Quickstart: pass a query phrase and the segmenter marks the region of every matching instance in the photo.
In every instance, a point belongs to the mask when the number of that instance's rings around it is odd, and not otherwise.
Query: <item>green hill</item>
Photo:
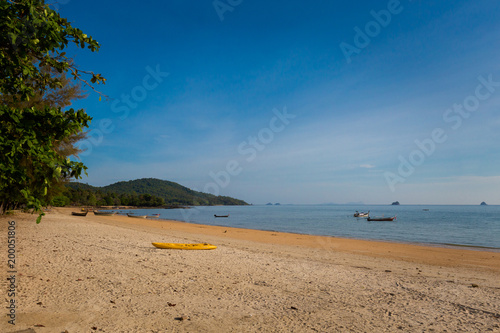
[[[66,183],[66,187],[74,190],[92,191],[94,192],[100,189],[99,187],[95,187],[87,184],[75,182],[71,182],[67,184]]]
[[[244,201],[225,196],[216,196],[211,194],[195,191],[174,182],[151,178],[146,178],[135,180],[118,182],[113,184],[101,187],[95,187],[87,184],[77,183],[69,183],[67,186],[74,192],[80,192],[85,197],[92,193],[96,196],[96,200],[99,201],[99,197],[108,204],[117,205],[131,205],[131,201],[153,201],[152,206],[167,205],[248,205]],[[75,198],[72,198],[71,202],[75,202]],[[158,198],[162,199],[162,204]]]

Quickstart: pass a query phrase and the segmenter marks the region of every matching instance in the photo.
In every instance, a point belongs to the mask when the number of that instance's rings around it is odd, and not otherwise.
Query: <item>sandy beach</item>
[[[101,217],[89,214],[85,217],[71,216],[71,209],[51,209],[38,226],[35,222],[36,216],[22,213],[0,217],[1,250],[3,254],[2,297],[4,301],[0,326],[1,332],[304,332],[500,332],[500,253],[492,251],[434,247],[303,235],[191,224],[175,221],[134,219],[123,216]],[[215,251],[188,251],[156,249],[151,242],[209,243],[219,246]],[[15,273],[8,273],[8,221],[15,221]],[[15,325],[9,324],[9,304],[15,300]],[[15,296],[9,296],[10,280],[15,275]]]

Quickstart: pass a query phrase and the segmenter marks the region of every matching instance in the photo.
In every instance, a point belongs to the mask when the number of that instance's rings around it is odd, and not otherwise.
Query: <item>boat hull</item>
[[[360,217],[362,218],[369,217],[369,215],[370,211],[369,211],[365,213],[366,212],[361,212],[361,213],[357,211],[356,212],[353,216],[356,217]]]
[[[94,215],[101,216],[111,216],[115,215],[115,212],[102,212],[94,211],[94,213],[93,211]]]
[[[86,216],[88,212],[72,212],[72,215],[77,216]]]
[[[128,217],[136,218],[140,218],[144,219],[147,218],[147,215],[137,215],[127,214]]]
[[[397,218],[396,217],[380,218],[372,218],[368,217],[367,220],[368,221],[393,221]]]
[[[205,243],[192,244],[176,243],[158,243],[154,242],[151,244],[157,248],[166,249],[188,250],[212,250],[217,248],[217,246]]]

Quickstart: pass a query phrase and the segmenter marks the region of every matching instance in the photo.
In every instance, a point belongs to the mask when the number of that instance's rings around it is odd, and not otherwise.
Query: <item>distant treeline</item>
[[[149,194],[118,194],[114,192],[104,192],[100,190],[92,191],[94,190],[74,189],[70,187],[65,193],[53,199],[53,206],[66,206],[70,205],[85,206],[117,206],[121,205],[126,206],[157,207],[165,205],[165,199]]]
[[[179,184],[157,179],[149,178],[124,182],[120,182],[102,187],[95,187],[87,184],[77,183],[70,183],[66,185],[67,189],[64,194],[54,198],[53,205],[58,206],[77,205],[100,206],[116,206],[120,205],[127,206],[155,207],[166,206],[231,205],[248,205],[244,201],[225,196],[216,196],[211,194],[194,191]]]

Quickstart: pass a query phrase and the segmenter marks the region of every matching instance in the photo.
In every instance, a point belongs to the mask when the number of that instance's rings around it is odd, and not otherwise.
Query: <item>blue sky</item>
[[[495,1],[441,1],[434,3],[411,1],[360,1],[349,3],[333,1],[276,1],[272,2],[239,0],[201,1],[161,1],[133,2],[64,0],[57,5],[62,15],[101,43],[98,54],[74,49],[69,51],[81,68],[101,73],[107,80],[106,85],[97,87],[111,100],[99,102],[95,93],[72,106],[85,109],[93,118],[89,139],[80,144],[88,150],[80,156],[89,169],[84,182],[100,186],[124,180],[151,177],[173,181],[197,190],[240,198],[250,203],[337,203],[358,202],[384,204],[397,200],[405,204],[500,204],[500,155],[498,145],[500,134],[500,5]]]

